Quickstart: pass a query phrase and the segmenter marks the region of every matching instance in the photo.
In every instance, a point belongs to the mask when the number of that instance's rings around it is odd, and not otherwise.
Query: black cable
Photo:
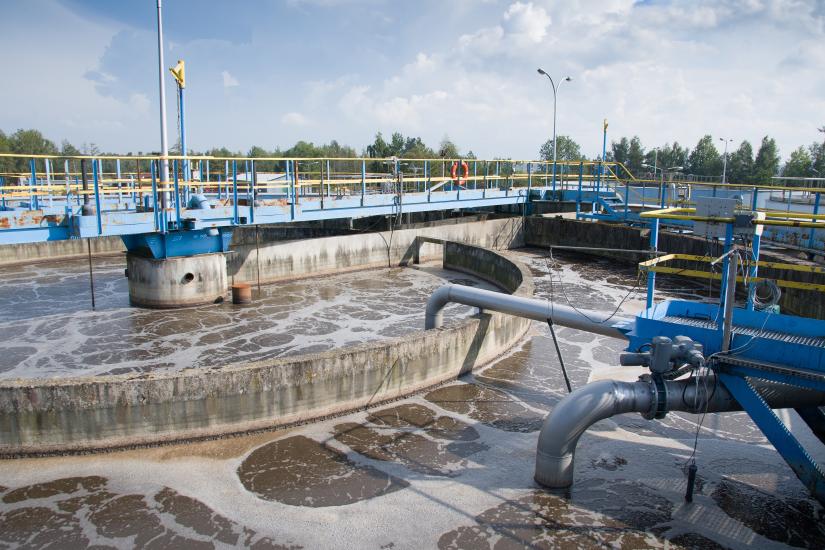
[[[558,356],[561,368],[568,393],[572,393],[572,389],[571,385],[566,369],[563,358],[554,329],[554,325],[551,318],[548,318],[547,321],[555,348]]]

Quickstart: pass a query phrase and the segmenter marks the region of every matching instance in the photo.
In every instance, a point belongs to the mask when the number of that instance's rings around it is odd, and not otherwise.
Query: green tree
[[[405,142],[402,156],[406,158],[412,158],[425,159],[436,158],[437,156],[434,151],[423,142],[420,137],[414,137],[416,138],[408,137]]]
[[[811,167],[811,171],[814,177],[825,177],[825,143],[820,143],[814,142],[808,149],[810,155],[812,160]]]
[[[7,137],[9,152],[21,155],[32,154],[57,154],[57,149],[54,143],[43,136],[39,131],[32,129],[27,130],[19,129],[14,133]],[[9,164],[9,170],[17,173],[29,172],[29,158],[14,158]]]
[[[557,136],[557,160],[562,161],[571,161],[584,160],[579,144],[569,136],[563,135]],[[539,153],[539,159],[547,161],[553,161],[553,141],[551,137],[541,147]]]
[[[630,141],[627,157],[625,165],[630,172],[634,174],[639,174],[642,170],[642,164],[644,161],[644,150],[641,144],[640,138],[638,136],[634,136]]]
[[[10,153],[10,145],[9,140],[5,133],[0,129],[0,153]],[[11,159],[3,157],[0,157],[0,178],[2,178],[3,174],[11,170],[11,166],[13,163]]]
[[[699,141],[694,149],[688,157],[687,166],[688,173],[701,176],[720,176],[722,172],[722,158],[715,146],[711,135],[705,135]]]
[[[646,152],[644,158],[644,163],[655,167],[664,169],[666,171],[670,168],[682,167],[683,170],[688,164],[689,150],[686,148],[681,147],[677,141],[672,144],[666,143],[661,147],[656,149],[652,149]]]
[[[745,139],[736,150],[729,154],[727,165],[726,178],[726,182],[737,184],[747,183],[753,180],[754,165],[753,150],[752,145]]]
[[[775,141],[767,136],[762,139],[760,147],[755,157],[753,179],[755,183],[769,184],[773,176],[777,175],[781,160],[778,151]]]
[[[405,141],[403,135],[399,132],[394,132],[391,137],[391,140],[389,144],[389,147],[391,155],[389,156],[401,156],[404,150]]]
[[[793,151],[782,169],[782,175],[789,177],[810,177],[812,173],[811,167],[812,163],[812,159],[809,151],[802,146]]]
[[[385,141],[381,132],[378,132],[375,137],[373,144],[367,146],[366,151],[367,152],[366,156],[373,158],[385,158],[392,156],[390,152],[390,147]]]
[[[622,137],[618,142],[615,141],[611,142],[611,149],[607,154],[606,160],[625,164],[628,162],[630,149],[630,142],[626,137]]]
[[[459,157],[460,153],[458,147],[450,140],[448,136],[445,136],[440,143],[439,147],[438,156],[442,158],[455,159]]]
[[[81,155],[80,151],[67,140],[64,139],[61,144],[60,154],[63,156],[77,156]]]

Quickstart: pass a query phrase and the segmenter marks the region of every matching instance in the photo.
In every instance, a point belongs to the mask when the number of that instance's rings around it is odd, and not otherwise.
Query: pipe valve
[[[625,353],[620,354],[620,365],[625,366],[646,366],[655,374],[663,374],[677,369],[686,364],[696,367],[700,366],[704,360],[702,343],[695,342],[685,336],[676,336],[673,340],[662,335],[652,338],[650,351],[645,352]]]

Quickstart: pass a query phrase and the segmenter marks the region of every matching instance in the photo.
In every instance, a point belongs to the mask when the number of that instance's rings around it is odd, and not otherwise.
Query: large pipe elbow
[[[541,485],[552,488],[563,488],[573,484],[574,456],[578,440],[590,426],[599,421],[621,413],[650,410],[653,402],[653,394],[649,384],[603,380],[588,384],[576,390],[562,400],[547,417],[540,432],[538,443],[535,473],[535,480]]]
[[[713,376],[708,376],[699,385],[694,378],[664,381],[663,391],[657,390],[651,379],[628,382],[605,380],[590,383],[573,392],[560,401],[546,419],[540,433],[537,448],[535,479],[539,484],[551,488],[565,488],[573,484],[575,450],[579,440],[586,430],[595,423],[618,414],[634,412],[644,414],[647,418],[657,409],[695,413],[706,412],[711,413],[739,411],[741,406],[726,387]],[[825,405],[825,393],[772,382],[760,382],[754,388],[772,409],[796,407],[813,407]]]
[[[442,312],[444,308],[450,301],[450,292],[454,285],[450,284],[437,288],[427,301],[425,315],[425,329],[427,330],[440,327],[443,321],[443,317]]]

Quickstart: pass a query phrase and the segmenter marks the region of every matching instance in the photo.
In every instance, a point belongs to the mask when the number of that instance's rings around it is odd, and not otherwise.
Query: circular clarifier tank
[[[0,268],[0,333],[5,335],[0,344],[0,378],[40,378],[176,371],[189,368],[200,369],[301,354],[319,352],[383,338],[401,336],[423,327],[423,308],[427,298],[436,287],[451,282],[491,289],[495,287],[476,277],[442,269],[439,262],[408,268],[373,269],[296,280],[252,287],[252,303],[241,307],[230,303],[175,310],[155,310],[130,307],[122,258],[96,259],[94,269],[96,309],[91,308],[88,266],[82,259]],[[451,317],[467,317],[473,310],[465,306],[453,306]]]

